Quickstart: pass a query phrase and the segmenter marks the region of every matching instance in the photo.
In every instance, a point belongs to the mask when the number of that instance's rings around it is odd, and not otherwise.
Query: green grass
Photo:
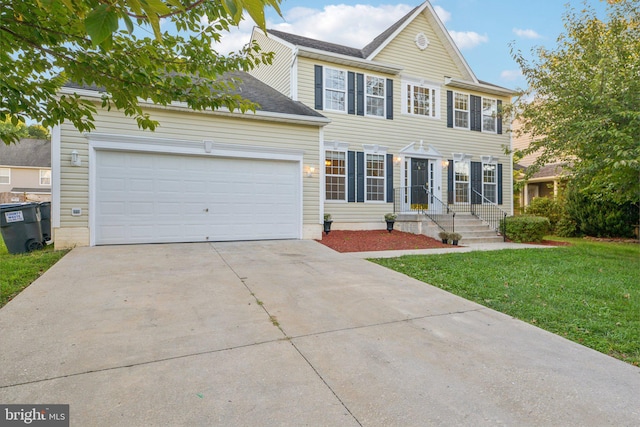
[[[0,307],[2,307],[29,285],[53,265],[68,252],[68,250],[58,251],[54,251],[52,244],[42,250],[24,254],[9,254],[2,238],[0,234]]]
[[[574,239],[561,239],[571,242],[571,246],[548,249],[524,249],[421,256],[405,256],[397,258],[370,260],[377,263],[475,302],[535,325],[601,352],[635,365],[640,366],[640,246],[636,243],[605,243]]]

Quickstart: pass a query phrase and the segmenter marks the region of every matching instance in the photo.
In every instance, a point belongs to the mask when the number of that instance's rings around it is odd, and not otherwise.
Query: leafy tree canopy
[[[571,166],[573,178],[586,193],[620,203],[638,203],[640,196],[640,3],[634,0],[609,0],[607,21],[599,20],[592,9],[587,7],[579,12],[569,9],[564,17],[566,33],[558,37],[558,46],[555,50],[535,49],[533,61],[526,60],[521,52],[514,52],[513,56],[520,66],[530,87],[514,105],[516,117],[522,121],[522,132],[531,136],[534,140],[520,155],[541,153],[536,163],[528,172],[533,173],[539,167],[547,163],[566,162]]]
[[[96,106],[76,95],[57,95],[62,86],[69,81],[105,90],[102,100],[103,107],[116,108],[135,119],[141,128],[153,130],[158,124],[139,106],[139,98],[163,105],[176,101],[185,103],[194,110],[213,109],[224,107],[245,111],[256,108],[251,102],[231,93],[235,82],[218,79],[225,71],[242,70],[246,71],[259,64],[271,62],[271,54],[262,52],[257,45],[247,46],[242,50],[228,55],[220,55],[214,48],[222,33],[239,24],[246,12],[260,27],[265,28],[264,8],[272,7],[279,13],[279,0],[0,0],[0,117],[9,116],[15,127],[28,117],[49,127],[69,120],[80,132],[92,130]],[[17,139],[16,134],[2,133],[2,139],[6,144]],[[173,31],[162,31],[169,26]]]
[[[20,121],[15,125],[11,122],[11,117],[7,116],[4,119],[0,119],[0,139],[3,139],[6,135],[11,138],[17,138],[50,139],[50,134],[48,129],[38,124],[34,124],[27,126],[24,122]]]

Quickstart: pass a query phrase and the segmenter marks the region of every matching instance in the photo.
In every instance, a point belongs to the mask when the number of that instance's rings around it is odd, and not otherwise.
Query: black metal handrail
[[[506,240],[506,219],[508,213],[499,208],[497,204],[491,201],[475,190],[472,191],[475,200],[480,200],[482,203],[472,203],[470,206],[471,210],[471,214],[488,224],[494,230],[502,235],[504,240]]]
[[[451,233],[455,231],[455,216],[456,212],[447,204],[441,201],[437,196],[430,192],[426,186],[421,186],[401,187],[394,189],[394,213],[400,214],[405,213],[416,213],[425,215],[429,218],[442,230]],[[411,196],[417,193],[424,193],[424,195],[420,194],[424,200],[416,204]]]

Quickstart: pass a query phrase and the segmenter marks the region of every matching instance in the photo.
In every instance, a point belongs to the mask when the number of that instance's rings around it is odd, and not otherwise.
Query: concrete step
[[[440,225],[447,229],[451,229],[454,224],[455,231],[461,235],[460,244],[487,243],[495,243],[502,242],[504,238],[482,221],[469,213],[457,213],[454,220],[445,219],[440,221]],[[408,214],[402,214],[397,217],[396,221],[402,231],[411,232],[417,234],[423,234],[438,239],[439,228],[432,220],[425,215],[412,213]]]

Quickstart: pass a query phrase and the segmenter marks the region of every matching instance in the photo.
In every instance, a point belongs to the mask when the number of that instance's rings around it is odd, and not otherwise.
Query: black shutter
[[[394,199],[393,178],[393,154],[387,154],[386,157],[386,201],[389,203],[393,203]]]
[[[386,118],[389,119],[393,119],[393,80],[391,79],[386,79]]]
[[[497,115],[498,113],[497,120],[497,132],[498,134],[502,134],[503,130],[502,129],[502,101],[498,99],[497,104]]]
[[[448,204],[453,204],[454,202],[454,161],[449,159],[448,164],[449,162],[448,167],[447,175],[448,173],[447,186],[447,195]]]
[[[348,195],[347,202],[356,202],[356,188],[355,165],[356,165],[355,158],[355,152],[351,151],[348,151],[347,156],[347,187]]]
[[[315,109],[322,110],[323,108],[323,67],[315,64]]]
[[[482,162],[471,162],[470,178],[471,180],[471,204],[482,204],[482,182],[483,178],[482,173]]]
[[[356,202],[365,202],[365,161],[363,152],[357,152],[357,158],[356,177],[357,185]]]
[[[356,76],[356,80],[357,86],[356,90],[357,100],[356,111],[357,109],[357,115],[364,116],[364,75],[359,72]]]
[[[482,98],[474,95],[470,95],[470,130],[475,131],[482,131]]]
[[[347,104],[348,114],[355,114],[355,72],[348,72],[347,85]]]
[[[447,127],[452,128],[453,128],[453,93],[452,91],[447,91]]]
[[[497,179],[498,193],[497,197],[499,206],[503,204],[503,165],[498,163],[497,168]]]

